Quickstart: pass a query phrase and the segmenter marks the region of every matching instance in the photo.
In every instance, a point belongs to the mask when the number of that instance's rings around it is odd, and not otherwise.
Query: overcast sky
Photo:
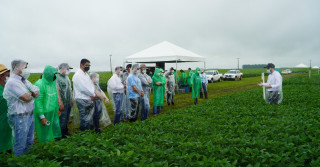
[[[0,0],[0,51],[1,63],[10,68],[10,62],[14,59],[22,59],[28,61],[33,72],[41,72],[45,65],[51,65],[56,67],[59,63],[66,62],[78,69],[81,58],[88,58],[91,62],[93,71],[103,71],[110,70],[109,55],[112,54],[112,65],[123,65],[124,58],[163,41],[167,41],[203,56],[206,57],[206,64],[208,68],[236,68],[238,56],[241,64],[258,64],[272,62],[278,67],[293,66],[302,63],[308,65],[311,58],[312,64],[320,66],[320,0],[313,0],[205,0],[125,0],[114,0],[110,1],[104,0],[56,0],[52,1],[38,0],[15,1],[11,0]],[[202,67],[204,63],[194,63],[192,64],[180,64],[177,69],[198,66]]]

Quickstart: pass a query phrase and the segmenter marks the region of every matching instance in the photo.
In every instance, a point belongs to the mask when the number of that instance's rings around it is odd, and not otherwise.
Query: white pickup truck
[[[209,83],[212,83],[216,81],[221,82],[222,78],[222,74],[220,73],[216,70],[209,70],[211,71],[207,71],[205,72],[207,79]]]
[[[283,74],[291,74],[293,72],[289,69],[285,69],[287,70],[284,70],[280,73]]]
[[[229,70],[228,72],[223,75],[223,80],[242,80],[243,74],[238,70]]]

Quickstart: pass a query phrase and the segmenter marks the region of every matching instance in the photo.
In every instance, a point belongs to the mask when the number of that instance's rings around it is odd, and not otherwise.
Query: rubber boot
[[[206,91],[205,94],[205,99],[208,99],[208,95]]]

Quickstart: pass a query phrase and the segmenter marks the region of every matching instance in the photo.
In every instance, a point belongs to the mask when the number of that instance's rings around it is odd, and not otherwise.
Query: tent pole
[[[178,70],[177,69],[177,57],[176,60],[176,69],[175,82],[177,91],[177,95],[179,92],[179,87],[177,81]]]

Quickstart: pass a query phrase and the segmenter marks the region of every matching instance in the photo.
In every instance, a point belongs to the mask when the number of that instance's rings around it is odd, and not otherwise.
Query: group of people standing
[[[6,151],[11,152],[12,148],[16,156],[26,153],[30,149],[34,139],[34,133],[36,130],[37,139],[39,143],[43,143],[55,140],[59,140],[68,136],[68,124],[71,110],[75,100],[80,114],[80,130],[94,129],[100,133],[99,123],[102,107],[102,101],[104,100],[109,104],[109,100],[99,86],[99,75],[95,73],[88,74],[90,67],[90,61],[86,59],[82,59],[80,63],[80,68],[73,77],[73,90],[71,87],[71,82],[68,76],[72,68],[66,63],[62,63],[56,68],[46,65],[40,78],[34,85],[28,81],[30,74],[27,61],[19,60],[15,60],[11,62],[11,71],[3,65],[0,65],[0,106],[1,110],[0,115],[0,129],[2,133],[0,140],[0,152]]]
[[[149,95],[151,84],[151,79],[146,73],[146,67],[141,64],[141,67],[137,64],[132,65],[130,64],[126,66],[126,70],[124,73],[122,67],[118,66],[115,68],[115,72],[108,82],[108,88],[111,92],[108,96],[113,98],[115,114],[114,119],[114,123],[115,125],[120,123],[120,121],[127,121],[133,122],[138,119],[139,107],[140,102],[141,104],[141,120],[144,120],[148,118],[149,108],[150,108],[149,101]]]
[[[37,139],[41,144],[50,141],[59,140],[69,135],[68,130],[68,124],[70,117],[71,110],[74,106],[78,109],[80,120],[80,131],[90,130],[101,133],[99,122],[102,111],[102,105],[111,103],[114,108],[115,113],[114,120],[115,125],[125,121],[133,122],[137,121],[140,110],[141,112],[141,121],[148,119],[150,107],[149,95],[153,91],[153,115],[160,114],[165,97],[168,105],[174,105],[174,98],[176,85],[190,83],[193,98],[197,105],[199,93],[207,85],[202,83],[203,78],[199,68],[193,73],[191,69],[187,78],[184,72],[181,73],[181,80],[174,67],[167,72],[160,68],[156,68],[153,74],[149,72],[145,64],[128,64],[125,70],[119,66],[115,68],[115,72],[108,82],[108,89],[109,99],[99,86],[99,74],[95,73],[89,73],[91,62],[87,59],[80,60],[80,67],[72,77],[73,87],[68,76],[72,68],[66,63],[61,64],[56,68],[46,65],[40,78],[34,85],[28,81],[30,74],[27,61],[19,60],[14,60],[11,64],[11,71],[3,65],[0,65],[0,129],[2,133],[0,140],[0,152],[13,149],[16,156],[26,153],[30,149],[34,139],[34,132],[36,131]]]
[[[208,98],[207,88],[208,82],[207,77],[204,71],[204,69],[196,68],[195,72],[194,73],[190,67],[188,70],[188,75],[183,71],[185,70],[180,70],[181,74],[181,79],[179,83],[180,87],[188,87],[189,91],[192,92],[192,97],[194,100],[194,104],[197,105],[198,103],[198,98],[200,94],[200,98],[203,98],[203,95],[207,100]]]

